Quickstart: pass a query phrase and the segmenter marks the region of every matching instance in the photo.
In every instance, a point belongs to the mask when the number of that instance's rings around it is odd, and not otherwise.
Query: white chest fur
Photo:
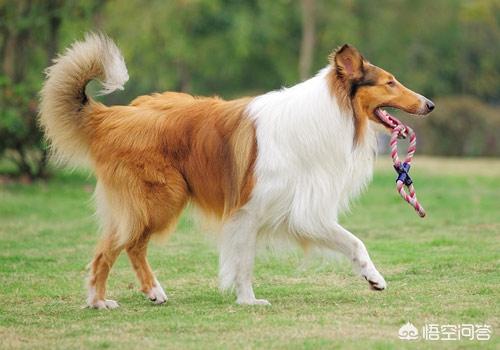
[[[348,208],[349,201],[361,192],[372,176],[376,147],[376,132],[369,126],[364,138],[356,147],[353,143],[354,137],[353,117],[342,113],[335,98],[330,93],[326,78],[329,68],[324,68],[317,76],[290,88],[268,93],[258,97],[248,105],[249,116],[255,120],[258,152],[255,170],[256,184],[247,208],[255,213],[263,226],[274,228],[287,224],[290,230],[299,234],[319,230],[336,221],[339,213]]]

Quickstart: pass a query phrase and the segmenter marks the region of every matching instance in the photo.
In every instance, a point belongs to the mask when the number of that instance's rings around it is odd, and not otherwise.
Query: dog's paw
[[[88,302],[87,305],[90,308],[102,310],[104,309],[108,310],[117,308],[120,306],[119,305],[116,301],[108,299],[104,299],[106,300],[97,300],[92,302]]]
[[[240,305],[263,305],[270,306],[271,304],[268,300],[264,299],[257,299],[253,298],[255,299],[249,299],[237,300],[237,304]]]
[[[371,290],[381,291],[385,289],[387,285],[385,280],[381,274],[373,267],[374,268],[368,269],[367,270],[367,271],[362,272],[362,276],[366,279],[370,286]]]
[[[167,295],[166,294],[160,284],[156,281],[154,285],[149,291],[145,293],[147,297],[150,300],[154,303],[159,305],[165,303],[168,299]]]

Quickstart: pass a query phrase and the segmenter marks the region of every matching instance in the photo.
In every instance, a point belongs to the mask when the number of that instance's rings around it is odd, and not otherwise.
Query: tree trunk
[[[3,55],[2,68],[5,75],[9,77],[12,83],[16,84],[24,80],[27,50],[30,38],[30,31],[28,27],[12,28],[5,27],[5,45],[3,49]],[[17,11],[20,18],[26,17],[31,11],[32,1],[18,1],[16,4],[18,11]]]
[[[315,0],[301,0],[302,10],[302,38],[299,61],[299,74],[302,81],[308,78],[311,72],[314,54],[314,49],[316,37],[316,7]]]
[[[47,41],[47,56],[49,65],[51,65],[51,61],[56,55],[58,51],[59,37],[59,31],[61,23],[61,19],[57,12],[58,8],[62,5],[57,1],[48,1],[49,26],[49,33]]]
[[[47,171],[48,159],[48,152],[47,148],[43,148],[40,152],[41,152],[40,158],[38,161],[38,167],[35,174],[33,175],[37,178],[45,178],[49,175]]]

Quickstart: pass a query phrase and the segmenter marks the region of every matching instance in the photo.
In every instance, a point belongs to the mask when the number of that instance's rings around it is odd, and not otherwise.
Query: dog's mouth
[[[399,125],[403,124],[400,120],[390,114],[385,110],[380,107],[376,107],[374,111],[374,114],[378,119],[381,123],[381,124],[387,128],[391,131]]]

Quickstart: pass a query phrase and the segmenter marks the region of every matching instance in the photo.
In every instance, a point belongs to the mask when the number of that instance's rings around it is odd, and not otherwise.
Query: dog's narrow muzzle
[[[425,103],[427,109],[427,113],[428,113],[434,110],[435,106],[435,105],[431,100],[427,99],[426,98]]]

